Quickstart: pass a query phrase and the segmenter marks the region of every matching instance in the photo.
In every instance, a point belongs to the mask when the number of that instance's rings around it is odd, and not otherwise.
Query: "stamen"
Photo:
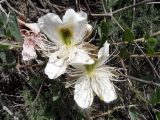
[[[116,89],[121,90],[120,88],[113,84],[113,85]]]
[[[105,64],[107,63],[116,57],[119,53],[116,54],[115,56],[113,56],[116,51],[116,50],[111,55],[109,55],[108,59],[104,63]],[[113,56],[113,57],[112,56]]]
[[[81,47],[91,42],[95,37],[97,33],[97,29],[94,35],[88,42],[84,42],[87,37],[90,37],[88,36],[87,36],[84,38],[83,39],[81,46],[80,44]],[[90,35],[90,34],[89,33],[89,35]]]
[[[73,30],[72,32],[71,28],[67,27],[63,27],[58,30],[59,31],[59,35],[60,35],[63,41],[63,43],[69,47],[70,46],[72,41],[71,41],[73,38]]]

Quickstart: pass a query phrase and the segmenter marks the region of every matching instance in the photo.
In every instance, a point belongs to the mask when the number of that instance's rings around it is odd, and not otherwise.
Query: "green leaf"
[[[53,96],[52,100],[53,98],[53,101],[55,101],[59,99],[59,96]]]
[[[130,54],[127,48],[124,48],[120,49],[120,56],[123,58],[129,58],[130,56]]]
[[[98,32],[100,37],[100,45],[98,46],[102,47],[105,42],[108,38],[108,36],[109,30],[111,25],[109,21],[105,20],[106,21],[102,21],[98,28]]]
[[[130,109],[129,111],[129,115],[131,119],[129,120],[137,120],[137,115],[138,115],[136,111]]]
[[[157,44],[158,42],[159,41],[155,38],[150,37],[150,38],[147,39],[147,42],[149,46],[154,48]]]
[[[0,37],[4,37],[5,36],[5,32],[3,28],[4,27],[0,27]]]
[[[10,32],[13,37],[18,41],[22,39],[20,33],[20,31],[18,23],[17,18],[15,14],[16,13],[11,12],[9,15],[8,26]]]
[[[150,36],[149,34],[145,34],[144,37],[145,40],[147,40],[151,37]]]
[[[117,0],[110,0],[108,4],[108,8],[110,8],[115,5],[117,5],[115,4],[119,1]]]
[[[147,54],[150,55],[154,55],[155,53],[155,48],[158,43],[158,40],[156,38],[150,37],[147,39],[146,38],[147,44],[146,48],[147,50]]]
[[[98,31],[101,38],[103,33],[106,37],[108,34],[108,27],[110,26],[108,22],[104,21],[103,20],[99,26],[99,31]]]
[[[154,48],[153,48],[149,46],[147,46],[147,54],[151,56],[155,54],[155,52]]]
[[[129,110],[129,114],[130,120],[142,120],[140,119],[145,120],[146,120],[146,118],[144,114],[136,107],[130,107]]]
[[[57,101],[60,97],[60,93],[62,92],[58,91],[56,94],[55,92],[52,98],[53,102]]]
[[[16,60],[14,56],[10,50],[6,51],[6,57],[7,55],[6,60],[8,64],[12,64],[16,63]]]
[[[5,13],[1,12],[0,13],[0,27],[4,26],[2,27],[6,26],[7,22],[7,17]]]
[[[4,64],[5,62],[6,64],[6,56],[5,52],[1,51],[3,52],[0,52],[0,58]]]
[[[160,88],[156,88],[155,93],[151,98],[150,102],[154,105],[157,105],[155,104],[160,103]]]
[[[11,48],[10,47],[10,45],[6,45],[0,44],[0,50],[3,50]]]
[[[135,37],[132,31],[128,28],[126,30],[125,28],[124,35],[124,40],[128,42],[134,42],[132,41],[136,38]]]
[[[156,112],[155,115],[156,113],[156,120],[160,120],[160,112]]]
[[[150,81],[154,78],[153,75],[149,74],[147,74],[141,78],[148,81]]]

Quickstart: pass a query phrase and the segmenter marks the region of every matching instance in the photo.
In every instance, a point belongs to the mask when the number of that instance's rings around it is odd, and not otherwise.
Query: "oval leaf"
[[[136,38],[135,37],[132,31],[128,28],[126,30],[125,28],[124,35],[124,40],[128,42],[134,42],[132,41]]]

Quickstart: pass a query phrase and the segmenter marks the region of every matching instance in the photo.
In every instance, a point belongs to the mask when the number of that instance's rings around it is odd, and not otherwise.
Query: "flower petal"
[[[74,95],[74,99],[78,105],[82,108],[86,108],[90,107],[93,101],[93,91],[92,91],[89,78],[85,77],[80,77],[78,81],[76,82],[75,86]]]
[[[71,21],[76,22],[87,21],[87,14],[85,12],[81,11],[78,13],[76,12],[72,9],[68,9],[65,13],[65,15],[63,17],[63,21],[64,23],[73,22]]]
[[[106,72],[97,72],[95,77],[93,79],[92,77],[91,83],[93,91],[96,93],[99,98],[107,103],[108,103],[116,99],[117,99],[117,95],[115,91],[115,89],[113,85],[107,76],[108,75],[104,73]]]
[[[45,70],[45,74],[47,74],[50,79],[55,79],[64,73],[65,73],[67,67],[66,60],[63,58],[60,59],[57,57],[59,53],[59,51],[56,52],[50,55],[49,62],[48,62],[46,67]]]
[[[38,19],[38,25],[39,27],[42,31],[43,32],[46,34],[49,39],[57,44],[59,44],[60,40],[60,37],[57,30],[60,25],[62,25],[62,22],[58,15],[57,15],[53,13],[47,13],[49,14],[45,15]]]
[[[103,64],[104,64],[104,63],[109,57],[109,45],[107,41],[106,41],[101,49],[99,50],[98,55],[98,62],[97,66],[99,66]]]
[[[26,61],[37,58],[37,56],[36,52],[34,48],[34,43],[32,41],[28,40],[24,40],[22,54],[22,59]]]
[[[55,79],[61,75],[65,73],[66,69],[67,66],[62,63],[62,61],[57,62],[59,63],[54,63],[48,62],[45,69],[45,74],[48,75],[49,78],[51,79]],[[57,65],[58,64],[60,65]]]
[[[81,49],[75,49],[75,53],[73,49],[72,53],[73,51],[75,55],[71,62],[71,64],[93,64],[94,62],[94,60],[89,56],[87,52]]]
[[[87,25],[87,15],[86,13],[82,11],[78,13],[77,13],[72,9],[68,9],[63,17],[63,20],[64,24],[69,24],[73,25],[74,32],[73,39],[75,42],[76,43],[77,43],[81,42],[86,34],[87,28],[86,23]]]
[[[29,28],[31,30],[36,34],[38,34],[40,32],[40,28],[38,27],[37,23],[26,23],[25,26]]]

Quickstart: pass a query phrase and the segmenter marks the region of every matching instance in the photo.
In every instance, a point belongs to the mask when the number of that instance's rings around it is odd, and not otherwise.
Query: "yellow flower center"
[[[63,43],[68,47],[70,47],[72,42],[73,36],[73,32],[72,27],[66,26],[68,27],[63,27],[59,28],[59,34]]]
[[[91,64],[85,65],[85,68],[87,76],[89,76],[90,77],[94,75],[94,71],[96,66],[97,61],[96,63],[96,60],[94,64]]]

